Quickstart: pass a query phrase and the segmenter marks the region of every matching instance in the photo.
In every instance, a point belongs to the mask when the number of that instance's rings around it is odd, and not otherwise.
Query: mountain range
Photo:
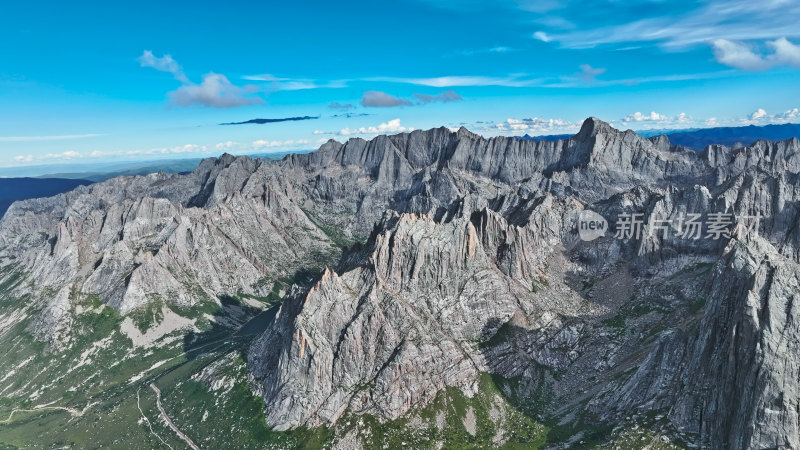
[[[715,144],[696,152],[664,135],[647,138],[589,117],[575,136],[552,141],[481,137],[464,128],[454,132],[444,128],[323,144],[318,150],[273,161],[228,155],[203,160],[191,173],[116,177],[54,196],[15,202],[0,221],[0,342],[8,351],[0,359],[0,443],[12,446],[115,446],[239,448],[453,448],[457,447],[790,448],[800,447],[797,294],[800,290],[800,140],[796,138],[732,147]],[[609,224],[609,232],[588,239],[581,231],[587,217]]]
[[[786,123],[788,124],[773,124],[761,126],[752,125],[735,127],[715,127],[698,129],[676,130],[645,130],[636,132],[644,137],[654,137],[662,134],[667,135],[673,145],[679,145],[697,150],[701,150],[710,145],[742,146],[751,144],[759,140],[784,140],[800,136],[800,124]],[[524,136],[520,138],[534,141],[568,139],[572,135],[562,134],[560,135]]]
[[[76,179],[48,178],[0,178],[0,218],[13,202],[30,198],[47,197],[72,190],[78,186],[92,184],[90,180]]]

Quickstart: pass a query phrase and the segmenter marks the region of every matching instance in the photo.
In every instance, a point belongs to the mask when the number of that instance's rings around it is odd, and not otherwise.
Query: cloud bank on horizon
[[[313,9],[292,5],[251,5],[236,0],[227,8],[197,12],[189,22],[181,5],[144,1],[141,10],[114,15],[115,21],[89,20],[88,6],[51,3],[49,18],[42,18],[39,7],[15,3],[0,21],[0,38],[17,43],[17,49],[3,53],[6,64],[0,75],[0,166],[183,154],[211,154],[222,151],[252,152],[309,149],[330,138],[373,135],[440,126],[466,127],[484,135],[558,134],[576,132],[584,118],[595,115],[619,128],[668,129],[800,122],[800,82],[800,0],[616,1],[448,0],[406,0],[368,10],[351,5],[320,5]],[[239,25],[252,17],[269,17],[270,25],[256,29]],[[255,124],[266,127],[222,127],[218,124]]]

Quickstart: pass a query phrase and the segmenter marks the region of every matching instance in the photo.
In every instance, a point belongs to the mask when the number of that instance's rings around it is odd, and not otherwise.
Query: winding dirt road
[[[157,406],[160,412],[162,418],[172,430],[194,450],[201,450],[191,439],[178,429],[166,412],[162,406],[160,397],[161,393],[160,389],[154,384],[150,383],[149,385],[156,394]]]

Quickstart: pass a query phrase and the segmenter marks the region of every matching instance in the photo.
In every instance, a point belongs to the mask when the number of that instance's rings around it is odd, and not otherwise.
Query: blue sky
[[[620,128],[653,129],[800,122],[800,1],[782,0],[742,1],[544,1],[413,0],[389,2],[276,2],[230,1],[211,8],[200,2],[139,2],[126,7],[114,2],[15,2],[4,5],[0,23],[0,144],[0,166],[206,156],[228,151],[237,154],[317,148],[320,142],[442,126],[465,126],[484,136],[573,133],[585,117],[596,116]],[[305,118],[262,124],[219,125],[256,119]]]

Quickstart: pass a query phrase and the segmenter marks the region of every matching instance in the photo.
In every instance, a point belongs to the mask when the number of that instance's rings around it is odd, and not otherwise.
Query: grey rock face
[[[774,247],[760,238],[743,235],[730,241],[714,268],[706,311],[695,330],[665,334],[635,374],[618,390],[598,404],[598,408],[613,407],[623,411],[633,409],[668,409],[671,422],[679,429],[697,434],[702,445],[720,448],[793,448],[800,440],[798,429],[798,364],[795,356],[799,348],[798,333],[793,305],[800,288],[800,266],[777,253]]]
[[[376,183],[375,194],[345,187],[347,180],[334,191],[327,181],[312,185],[310,192],[331,205],[357,191],[362,201],[429,216],[411,216],[433,228],[423,234],[437,241],[409,238],[410,219],[380,222],[365,250],[350,255],[341,270],[328,272],[315,289],[285,303],[278,324],[251,348],[250,363],[258,389],[267,402],[268,423],[279,428],[333,422],[346,410],[391,419],[426,401],[426,394],[449,384],[467,390],[480,370],[536,381],[540,367],[565,373],[556,383],[554,412],[561,415],[585,402],[602,420],[615,421],[632,411],[667,411],[671,424],[691,442],[747,448],[796,445],[796,378],[781,351],[754,361],[755,344],[732,346],[719,338],[723,329],[740,337],[735,317],[751,317],[745,299],[765,288],[741,284],[741,278],[756,275],[740,268],[710,283],[697,276],[686,282],[676,297],[657,290],[687,264],[718,260],[715,271],[729,263],[733,254],[746,252],[755,268],[769,255],[785,262],[786,286],[796,286],[796,140],[762,144],[735,150],[714,146],[698,154],[672,145],[664,138],[645,140],[630,132],[621,133],[593,119],[573,139],[551,143],[521,143],[500,138],[485,140],[462,130],[448,139],[442,129],[363,143],[329,144],[318,153],[297,157],[291,162],[321,174],[353,166]],[[602,239],[593,243],[575,242],[574,216],[587,206],[613,220],[619,213],[642,212],[646,218],[677,218],[689,212],[704,214],[715,212],[764,217],[759,231],[765,239],[743,234],[733,241],[651,236],[638,240]],[[662,295],[659,305],[684,311],[691,295],[706,294],[703,323],[696,325],[684,312],[674,313],[675,327],[662,325],[658,342],[612,338],[600,320],[618,310],[626,300],[611,292],[625,285],[632,299],[637,292]],[[477,271],[457,263],[471,232],[453,233],[468,216],[475,231],[480,272],[492,275],[474,287],[461,278]],[[586,297],[569,279],[581,273],[609,281],[608,298]],[[752,342],[792,342],[793,331],[764,337],[763,325],[748,324]],[[515,330],[505,342],[487,349],[479,344],[495,334],[503,323]],[[785,310],[793,288],[781,288],[771,296]],[[711,341],[687,337],[686,326],[700,328]],[[550,283],[545,295],[537,295],[535,285],[542,282]],[[750,374],[725,389],[737,375],[744,367]],[[385,338],[378,330],[400,324],[405,333],[393,328]],[[638,287],[637,282],[654,277],[653,287]],[[757,394],[744,388],[754,383],[765,388]],[[410,317],[430,317],[434,320],[408,323]],[[430,336],[440,346],[426,352]],[[775,412],[767,404],[782,399]],[[697,392],[714,393],[705,400]]]
[[[58,329],[64,313],[71,309],[63,286],[71,286],[75,294],[94,295],[123,314],[159,299],[180,306],[191,306],[203,301],[216,301],[217,294],[267,294],[277,278],[289,276],[312,260],[329,258],[333,249],[331,240],[289,197],[272,169],[259,161],[227,155],[219,160],[206,160],[191,174],[186,176],[155,174],[142,177],[121,177],[54,197],[14,203],[0,223],[0,253],[20,266],[34,282],[18,286],[17,295],[29,293],[42,304],[41,325],[36,333],[43,336]]]
[[[800,259],[800,143],[797,139],[733,148],[713,145],[698,153],[671,144],[666,137],[646,139],[591,118],[573,138],[554,142],[482,137],[463,129],[453,132],[444,128],[324,144],[318,151],[269,162],[228,156],[204,161],[192,174],[118,178],[53,197],[15,203],[0,223],[0,264],[19,264],[35,282],[17,286],[41,303],[36,336],[55,345],[69,345],[70,292],[92,294],[124,313],[158,299],[185,306],[222,294],[267,292],[271,281],[303,267],[329,265],[313,288],[295,288],[281,306],[274,323],[251,346],[247,359],[254,388],[265,400],[267,423],[278,430],[334,423],[345,413],[374,415],[381,420],[395,419],[428,403],[445,387],[457,387],[471,396],[482,371],[517,380],[519,393],[550,392],[541,412],[570,427],[591,416],[595,425],[622,424],[631,417],[665,417],[657,425],[689,443],[720,448],[800,447],[797,427],[798,357],[795,307]],[[734,213],[734,236],[693,239],[678,236],[676,230],[617,240],[612,233],[588,243],[578,239],[575,220],[588,208],[615,225],[621,214],[641,213],[645,223],[657,218],[678,220],[689,214]],[[334,244],[347,247],[359,236],[366,241],[348,248],[336,263]],[[757,234],[740,216],[761,216]]]
[[[474,386],[478,372],[487,370],[475,343],[488,338],[520,308],[532,309],[531,278],[536,275],[537,249],[516,247],[527,239],[534,239],[537,229],[511,227],[502,219],[487,211],[473,218],[479,225],[478,229],[468,218],[460,217],[442,225],[426,215],[394,214],[384,217],[366,247],[366,263],[341,274],[327,270],[314,288],[286,301],[273,326],[252,345],[249,361],[267,404],[267,422],[277,429],[334,422],[345,410],[356,411],[395,420],[413,407],[426,404],[444,386],[458,386],[469,392]],[[508,276],[497,266],[497,253],[500,245],[508,247],[504,261]],[[551,210],[547,213],[557,231],[561,226],[557,212]],[[546,236],[538,233],[540,252],[549,245]]]

